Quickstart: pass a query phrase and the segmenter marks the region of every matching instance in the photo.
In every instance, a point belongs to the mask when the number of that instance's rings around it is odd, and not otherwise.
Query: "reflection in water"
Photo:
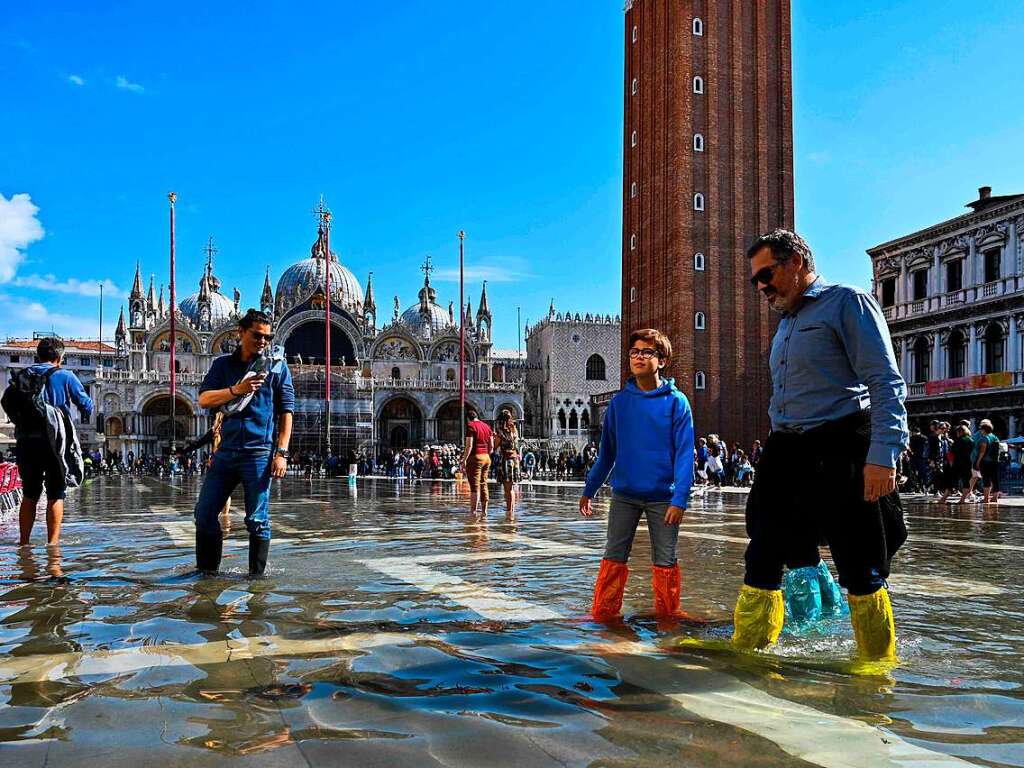
[[[722,678],[826,713],[878,724],[931,749],[998,764],[1024,765],[1024,602],[1020,590],[1024,519],[1019,509],[951,510],[909,502],[911,542],[897,557],[892,587],[903,664],[887,678],[848,674],[853,638],[846,619],[801,630],[787,627],[775,652],[750,656],[715,649],[712,641],[729,638],[732,605],[742,574],[742,496],[710,495],[691,511],[680,544],[684,607],[712,622],[659,627],[650,614],[649,542],[637,536],[622,626],[606,627],[586,621],[592,581],[604,538],[604,518],[582,522],[575,513],[579,489],[524,484],[516,520],[469,519],[465,491],[451,483],[287,481],[275,486],[270,517],[282,527],[268,579],[247,580],[245,528],[225,518],[225,573],[195,579],[191,547],[175,545],[168,532],[190,519],[195,483],[113,478],[82,488],[62,548],[0,548],[0,742],[48,749],[52,765],[103,752],[116,723],[120,740],[186,765],[198,750],[236,757],[268,752],[287,760],[333,763],[365,741],[382,764],[422,763],[428,741],[433,759],[444,764],[595,762],[662,765],[666,760],[794,765],[800,761],[757,733],[686,713],[663,692],[712,693]],[[923,539],[962,540],[1012,549],[936,546]],[[516,620],[515,611],[540,608],[552,612],[549,620]],[[697,650],[676,647],[686,637],[702,641]],[[362,638],[340,651],[339,640]],[[700,669],[728,676],[701,678]]]

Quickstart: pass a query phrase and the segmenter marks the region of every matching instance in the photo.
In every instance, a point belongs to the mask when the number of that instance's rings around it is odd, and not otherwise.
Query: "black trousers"
[[[750,539],[745,556],[745,584],[770,591],[781,587],[784,566],[791,568],[817,565],[819,544],[828,543],[838,572],[840,585],[855,595],[870,594],[882,586],[889,574],[891,558],[908,537],[897,491],[876,502],[865,502],[863,472],[870,439],[870,414],[865,411],[802,433],[773,432],[766,442],[746,508],[746,529]]]

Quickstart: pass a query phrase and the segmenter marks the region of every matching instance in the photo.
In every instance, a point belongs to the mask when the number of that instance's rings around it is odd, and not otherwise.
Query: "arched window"
[[[959,378],[965,376],[966,372],[966,339],[963,333],[960,329],[955,329],[950,335],[947,342],[948,370],[948,378]]]
[[[704,138],[702,134],[696,133],[693,138],[693,147],[694,151],[699,152],[704,152]]]
[[[456,377],[455,369],[450,368],[446,370],[446,381],[455,381]]]
[[[693,92],[696,94],[704,94],[704,82],[702,76],[693,76]]]
[[[632,303],[636,301],[636,287],[631,285],[630,290],[630,302]]]
[[[606,365],[604,360],[599,354],[593,354],[586,360],[586,380],[606,380]]]
[[[638,91],[638,79],[633,77],[631,87],[631,92],[634,96]]]
[[[567,424],[566,415],[564,409],[559,409],[558,417],[559,430],[563,432],[567,429]]]
[[[401,373],[399,367],[393,367],[391,370],[391,378],[396,380],[401,378]]]
[[[638,143],[638,132],[634,129],[631,134],[631,146],[636,147]]]
[[[630,191],[630,198],[636,198],[638,193],[638,187],[637,182],[631,182]]]
[[[568,425],[570,431],[577,431],[579,428],[579,421],[578,416],[575,410],[570,411]]]
[[[922,335],[915,340],[913,347],[913,377],[915,383],[921,383],[929,381],[930,373],[930,350],[927,338]]]
[[[1002,327],[997,323],[992,323],[986,328],[984,336],[985,356],[985,373],[998,373],[1004,371],[1004,355],[1005,341]]]
[[[631,38],[632,42],[636,42],[638,38],[638,28],[635,24],[632,28],[632,33]]]
[[[705,257],[703,253],[699,252],[694,254],[694,271],[705,271]]]
[[[695,17],[692,22],[692,31],[694,36],[703,36],[703,22],[699,17]]]
[[[706,324],[706,320],[704,312],[696,312],[694,316],[694,328],[697,330],[705,330]]]
[[[637,246],[637,237],[635,233],[630,235],[630,250],[635,250]]]
[[[705,211],[705,202],[704,195],[698,191],[693,197],[693,204],[694,210],[699,211]]]
[[[695,390],[705,390],[706,386],[706,377],[703,371],[698,370],[695,374]]]

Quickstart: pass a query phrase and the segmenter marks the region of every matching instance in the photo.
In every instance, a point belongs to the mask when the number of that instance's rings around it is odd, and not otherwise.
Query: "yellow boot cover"
[[[763,590],[743,584],[734,610],[734,629],[732,640],[734,646],[748,650],[761,649],[776,642],[783,626],[784,618],[784,602],[782,590]]]
[[[895,635],[894,618],[888,591],[883,587],[869,595],[849,595],[848,600],[853,628],[861,659],[870,661],[883,660],[895,661]]]

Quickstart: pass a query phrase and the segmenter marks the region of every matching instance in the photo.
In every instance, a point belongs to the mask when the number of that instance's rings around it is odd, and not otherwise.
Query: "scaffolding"
[[[290,449],[295,456],[302,453],[326,456],[329,448],[336,455],[346,457],[372,445],[373,427],[372,393],[357,386],[357,369],[331,366],[330,436],[328,441],[328,423],[325,397],[325,365],[290,364],[296,401]]]

